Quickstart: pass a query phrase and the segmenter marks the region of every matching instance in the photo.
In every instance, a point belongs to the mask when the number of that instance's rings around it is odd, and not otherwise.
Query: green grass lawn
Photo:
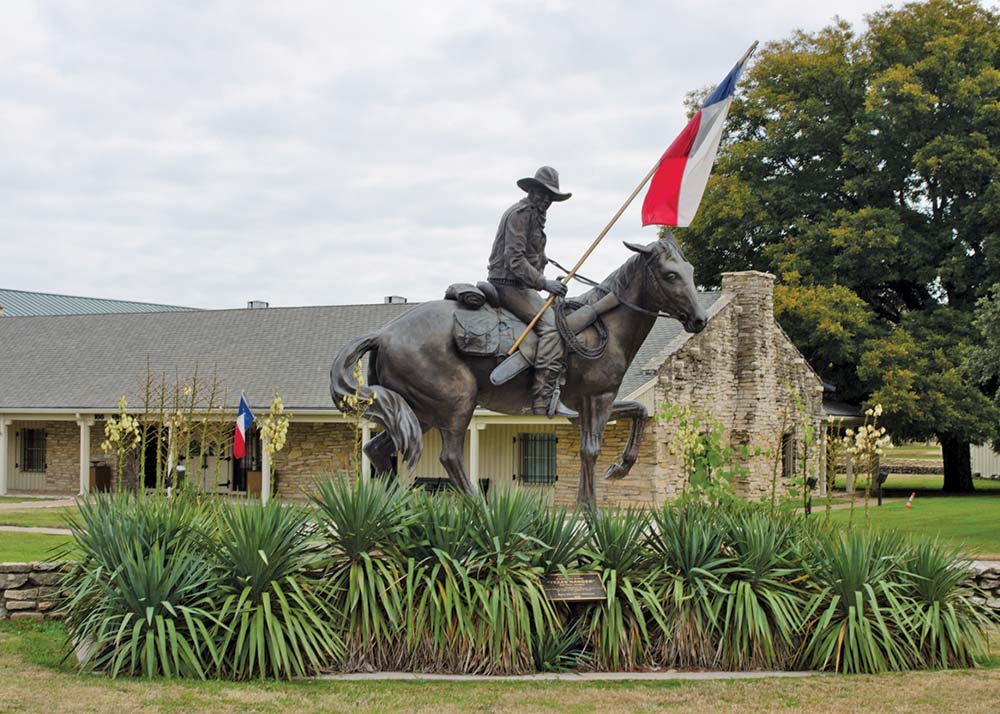
[[[460,712],[543,712],[553,714],[622,714],[629,712],[739,711],[744,712],[788,711],[833,714],[862,711],[931,713],[960,710],[973,714],[996,711],[996,692],[1000,690],[1000,669],[996,668],[999,641],[993,640],[993,657],[979,670],[917,672],[874,676],[814,676],[805,678],[714,681],[594,682],[510,681],[482,680],[465,682],[417,681],[257,681],[240,683],[121,678],[113,681],[102,675],[79,676],[64,657],[65,632],[59,623],[31,624],[0,622],[0,712],[119,712],[198,714],[309,712],[420,712],[430,714],[456,714]]]
[[[42,501],[47,499],[29,497],[6,496],[0,496],[0,504],[7,503],[18,503]]]
[[[857,500],[853,514],[847,509],[829,511],[829,517],[835,523],[846,525],[850,522],[858,526],[863,526],[867,523],[877,529],[892,529],[908,533],[938,537],[943,541],[961,548],[970,554],[979,555],[983,554],[1000,555],[1000,493],[989,495],[933,497],[917,495],[910,510],[905,509],[905,502],[897,501],[877,507],[872,499],[866,514],[862,499]]]
[[[61,507],[14,510],[0,510],[0,525],[8,525],[32,527],[67,528],[65,517],[76,514],[77,509],[74,505],[70,507]]]
[[[909,496],[912,491],[938,492],[934,495],[945,495],[940,493],[943,486],[943,474],[906,474],[890,473],[882,488],[886,495],[898,496],[903,495]],[[1000,480],[975,479],[973,483],[976,492],[985,492],[1000,493]],[[836,487],[841,490],[845,488],[846,483],[845,476],[841,474],[837,476]],[[864,484],[860,479],[856,478],[856,486],[859,490],[863,490]]]
[[[906,444],[908,445],[897,446],[888,451],[886,457],[889,459],[897,458],[902,459],[923,459],[932,461],[934,460],[941,461],[941,451],[939,445]]]
[[[0,531],[0,562],[22,562],[45,561],[52,559],[52,549],[66,544],[71,540],[71,536],[51,535]],[[0,712],[4,711],[0,707]]]

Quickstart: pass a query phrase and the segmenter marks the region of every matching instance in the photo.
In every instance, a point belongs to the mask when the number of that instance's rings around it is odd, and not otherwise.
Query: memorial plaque
[[[586,573],[582,574],[554,575],[544,577],[542,583],[547,596],[552,601],[575,602],[601,601],[607,599],[606,591],[599,575],[595,573]]]

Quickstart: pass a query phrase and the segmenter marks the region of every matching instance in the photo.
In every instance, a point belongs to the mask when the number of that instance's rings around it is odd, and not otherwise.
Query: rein
[[[650,310],[630,302],[626,300],[616,293],[604,287],[599,283],[576,272],[573,276],[574,279],[603,293],[608,294],[614,294],[620,304],[627,308],[639,313],[649,315],[657,318],[662,317],[677,319],[675,316],[667,312]],[[644,261],[644,266],[643,281],[646,281],[647,274],[651,273],[651,269],[649,263],[652,258],[648,257]],[[548,262],[564,272],[569,273],[567,269],[552,258],[547,258]],[[663,297],[662,289],[653,275],[653,283]],[[557,304],[561,301],[557,300]]]

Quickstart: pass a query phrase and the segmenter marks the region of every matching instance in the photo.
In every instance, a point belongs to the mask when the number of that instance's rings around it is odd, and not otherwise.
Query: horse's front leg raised
[[[578,497],[578,504],[592,508],[596,507],[596,495],[594,483],[594,471],[604,431],[612,410],[614,394],[609,393],[596,396],[586,397],[581,401],[580,420],[580,457],[581,461]]]
[[[620,461],[610,465],[605,472],[604,478],[615,480],[626,477],[637,460],[643,432],[648,421],[648,412],[645,406],[638,402],[632,401],[614,402],[609,420],[614,420],[627,418],[631,420],[631,427],[627,443]]]

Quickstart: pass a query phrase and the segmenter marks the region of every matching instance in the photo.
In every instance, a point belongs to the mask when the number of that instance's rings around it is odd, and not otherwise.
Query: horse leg
[[[451,429],[439,428],[442,444],[440,460],[446,471],[453,486],[458,490],[470,496],[476,496],[475,488],[465,469],[464,458],[464,445],[466,429]]]
[[[599,452],[604,430],[611,414],[614,397],[613,392],[600,395],[585,397],[581,400],[580,419],[580,457],[581,463],[578,496],[578,504],[591,508],[596,508],[596,494],[594,484],[594,469]]]
[[[638,402],[632,401],[621,401],[613,404],[609,420],[628,418],[631,422],[629,437],[620,461],[610,465],[603,475],[605,479],[617,480],[625,477],[637,460],[642,437],[648,418],[648,412],[645,406]]]
[[[398,477],[392,458],[395,453],[396,448],[389,433],[383,430],[363,446],[363,450],[370,460],[373,474],[380,476],[390,475],[394,477]]]

